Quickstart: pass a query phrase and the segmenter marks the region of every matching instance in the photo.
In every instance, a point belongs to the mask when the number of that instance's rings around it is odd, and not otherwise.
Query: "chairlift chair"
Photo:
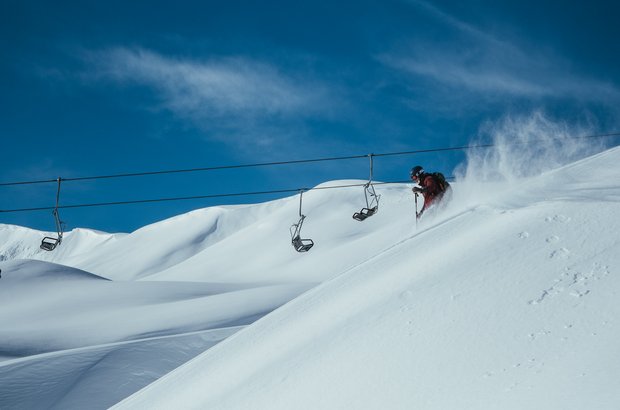
[[[377,196],[373,186],[370,182],[365,185],[364,190],[366,202],[366,207],[361,209],[360,211],[353,214],[352,218],[359,221],[363,221],[369,217],[375,214],[378,210],[378,200],[379,196]],[[369,202],[368,198],[369,194],[372,197],[371,201]],[[375,206],[371,206],[372,203]]]
[[[297,252],[306,252],[310,250],[314,245],[313,239],[302,239],[300,235],[301,229],[305,216],[302,214],[298,223],[291,226],[292,245]]]
[[[42,241],[40,248],[43,250],[49,251],[53,251],[60,242],[57,238],[47,237],[45,237]]]
[[[48,237],[44,237],[39,248],[46,251],[52,251],[61,243],[61,239],[60,238]]]
[[[58,211],[61,180],[60,176],[57,180],[58,186],[57,188],[56,203],[53,213],[56,225],[57,237],[53,237],[47,236],[43,238],[39,248],[46,251],[53,251],[57,246],[61,244],[63,237],[63,227],[64,223],[60,220]]]
[[[306,216],[301,213],[302,205],[303,189],[300,192],[300,199],[299,214],[300,218],[297,224],[293,224],[290,228],[291,236],[292,240],[291,241],[293,246],[297,252],[306,252],[310,250],[314,245],[313,239],[301,239],[301,229]]]
[[[363,221],[378,212],[378,204],[380,196],[376,194],[374,187],[372,183],[373,171],[373,154],[369,154],[370,162],[370,175],[368,183],[364,187],[364,192],[366,204],[366,207],[361,209],[360,211],[353,214],[352,218],[358,221]],[[369,200],[369,195],[371,199]]]

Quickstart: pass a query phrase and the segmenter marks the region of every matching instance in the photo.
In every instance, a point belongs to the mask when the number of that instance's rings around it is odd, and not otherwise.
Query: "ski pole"
[[[415,197],[415,208],[416,224],[416,228],[417,230],[418,220],[418,193],[416,193],[418,192],[414,193]]]

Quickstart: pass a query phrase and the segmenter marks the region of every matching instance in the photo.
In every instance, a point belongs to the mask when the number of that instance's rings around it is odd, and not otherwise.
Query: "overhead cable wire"
[[[367,183],[351,184],[309,188],[281,189],[277,190],[246,192],[203,195],[179,197],[134,200],[94,203],[67,205],[58,206],[58,209],[80,208],[106,206],[136,204],[176,201],[206,199],[227,197],[250,196],[289,193],[297,193],[301,191],[307,192],[315,190],[338,189],[356,187],[364,187]],[[20,208],[16,209],[0,210],[0,213],[31,212],[36,211],[44,211],[53,210],[55,207],[36,207],[32,208]],[[374,185],[382,185],[404,183],[411,183],[411,181],[391,181],[389,182],[373,182]]]
[[[208,167],[168,170],[152,171],[129,173],[116,174],[92,176],[68,178],[62,178],[63,182],[118,178],[168,174],[196,172],[223,170],[256,167],[260,167],[317,162],[355,159],[360,158],[366,158],[368,155],[358,155],[354,156],[350,156],[323,158],[296,160],[247,164],[231,165]],[[0,186],[35,184],[56,182],[57,179],[41,180],[14,182],[0,183]]]
[[[360,155],[306,159],[256,163],[194,168],[125,173],[79,177],[67,178],[62,178],[63,183],[64,182],[133,177],[181,173],[200,172],[260,167],[320,162],[348,160],[364,158],[368,158],[369,154]],[[473,145],[415,150],[372,154],[369,155],[377,157],[422,154],[435,152],[458,151],[485,148],[492,148],[498,144],[473,144]],[[28,181],[8,182],[0,183],[0,186],[9,186],[35,184],[49,183],[53,183],[57,182],[58,178],[48,179]],[[573,139],[616,137],[620,136],[620,132],[585,136],[569,137]],[[537,141],[531,141],[527,142],[507,144],[509,145],[530,144]]]

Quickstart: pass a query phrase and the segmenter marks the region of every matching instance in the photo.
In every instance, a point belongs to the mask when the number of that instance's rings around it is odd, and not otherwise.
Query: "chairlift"
[[[368,183],[364,185],[364,192],[366,204],[366,207],[361,209],[360,211],[353,214],[352,218],[358,221],[363,221],[369,217],[375,214],[378,210],[378,206],[380,195],[376,194],[374,187],[372,183],[373,173],[373,154],[369,154],[370,162],[370,175]]]
[[[57,180],[58,185],[57,188],[56,203],[53,213],[56,225],[57,237],[44,237],[39,248],[46,251],[53,251],[57,246],[61,244],[63,237],[63,227],[64,223],[60,220],[58,211],[59,201],[60,188],[61,184],[61,179],[60,176]]]
[[[310,250],[314,245],[313,239],[302,239],[300,235],[301,235],[301,229],[306,216],[302,214],[302,206],[303,190],[300,190],[300,199],[299,214],[300,218],[297,224],[293,224],[290,228],[292,243],[293,246],[297,252],[306,252]]]

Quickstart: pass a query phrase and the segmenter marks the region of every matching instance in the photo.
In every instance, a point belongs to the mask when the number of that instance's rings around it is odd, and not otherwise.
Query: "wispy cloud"
[[[330,103],[333,99],[328,88],[318,81],[281,72],[278,68],[270,64],[241,57],[222,58],[203,60],[182,59],[165,56],[145,49],[116,48],[87,54],[90,69],[89,78],[112,80],[120,84],[145,86],[155,91],[158,98],[158,106],[211,131],[214,137],[224,129],[238,135],[251,128],[272,126],[273,122],[296,120],[329,114]],[[269,143],[272,139],[264,139],[263,143]]]
[[[575,73],[570,62],[549,50],[543,50],[533,44],[526,46],[521,46],[519,41],[508,41],[460,20],[424,1],[413,0],[409,2],[419,8],[445,28],[446,37],[436,42],[414,42],[405,50],[394,51],[380,55],[379,60],[389,66],[409,74],[418,79],[427,79],[444,88],[446,92],[474,93],[483,95],[487,98],[501,97],[554,98],[569,98],[595,102],[617,103],[620,99],[620,89],[615,84]]]

